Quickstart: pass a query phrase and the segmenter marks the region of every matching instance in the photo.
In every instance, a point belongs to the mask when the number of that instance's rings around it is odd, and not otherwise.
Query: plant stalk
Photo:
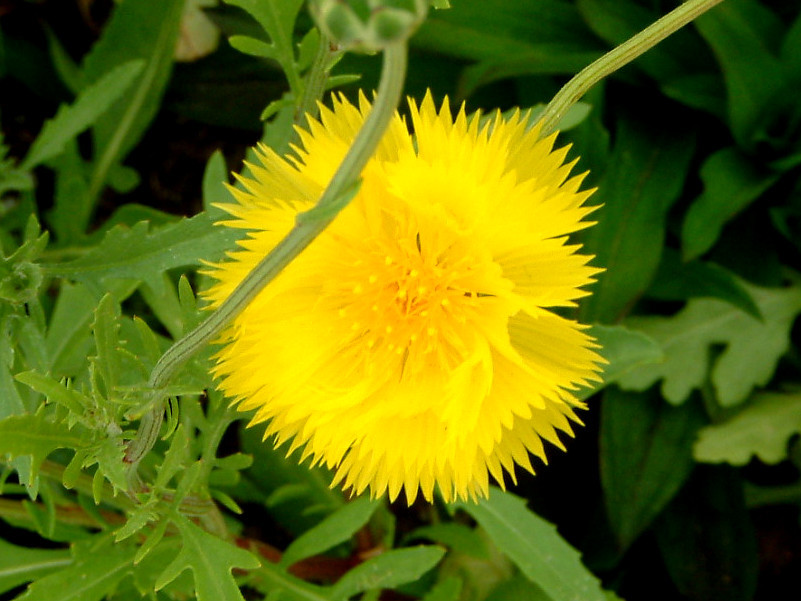
[[[541,133],[543,137],[553,132],[568,110],[588,91],[598,82],[629,63],[697,17],[724,0],[688,0],[625,42],[610,51],[583,69],[561,88],[544,109],[539,119],[542,126]]]

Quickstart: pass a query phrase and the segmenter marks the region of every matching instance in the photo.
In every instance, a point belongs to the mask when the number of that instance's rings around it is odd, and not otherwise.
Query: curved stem
[[[545,136],[553,131],[569,109],[593,86],[601,80],[630,62],[685,25],[724,0],[688,0],[622,44],[613,49],[583,69],[563,87],[559,91],[548,104],[538,120],[542,123],[541,135]]]
[[[271,281],[325,229],[352,198],[362,170],[378,145],[398,106],[404,83],[407,60],[406,42],[402,41],[388,46],[384,51],[382,72],[375,103],[349,150],[315,207],[297,217],[295,226],[283,240],[251,271],[220,306],[198,326],[173,344],[160,359],[151,373],[148,385],[153,392],[153,408],[143,416],[135,438],[130,443],[124,460],[131,465],[131,472],[135,471],[136,465],[155,443],[163,417],[163,387],[183,364],[202,347],[218,335],[251,301]]]

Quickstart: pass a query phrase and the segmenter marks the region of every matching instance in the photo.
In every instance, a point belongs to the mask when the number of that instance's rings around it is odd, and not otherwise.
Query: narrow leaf
[[[617,537],[620,550],[625,551],[651,523],[683,485],[693,469],[692,444],[698,430],[705,422],[703,412],[694,404],[687,404],[679,408],[671,407],[656,395],[627,393],[613,387],[606,392],[601,407],[600,455],[601,477],[610,524]]]
[[[131,60],[114,67],[95,82],[81,91],[72,105],[62,105],[54,118],[46,122],[22,163],[21,169],[29,170],[61,153],[66,143],[93,124],[106,110],[126,92],[134,80],[143,70],[145,63],[141,60]]]
[[[20,585],[40,578],[54,571],[65,567],[72,563],[72,559],[68,550],[42,549],[25,548],[17,546],[0,539],[0,593],[4,593]]]
[[[366,525],[379,503],[366,496],[363,496],[345,505],[314,527],[293,541],[286,550],[280,562],[281,567],[288,567],[301,560],[323,552],[337,545],[350,539],[359,530]]]
[[[510,558],[527,578],[537,585],[553,599],[560,601],[605,601],[605,596],[597,579],[581,562],[579,553],[558,534],[555,527],[527,509],[525,501],[511,494],[493,488],[488,499],[474,503],[460,503],[456,505],[471,515],[487,533],[494,544]]]
[[[349,571],[331,588],[330,598],[335,601],[344,601],[361,592],[386,588],[394,588],[402,584],[416,581],[427,572],[435,567],[445,554],[445,550],[441,548],[432,546],[422,547],[394,549],[372,558]]]

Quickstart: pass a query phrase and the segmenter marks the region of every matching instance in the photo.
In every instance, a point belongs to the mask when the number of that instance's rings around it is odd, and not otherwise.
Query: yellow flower
[[[532,472],[529,452],[545,460],[543,439],[563,449],[556,430],[570,434],[575,409],[585,406],[570,392],[597,379],[602,359],[585,327],[549,309],[573,306],[598,271],[566,236],[590,224],[582,219],[593,210],[583,204],[592,191],[579,191],[583,176],[568,177],[574,163],[564,164],[567,148],[553,150],[555,134],[540,140],[538,128],[528,129],[525,113],[505,119],[499,113],[485,122],[460,110],[454,121],[446,100],[438,112],[429,94],[419,106],[409,101],[414,136],[397,114],[365,170],[359,194],[337,219],[236,318],[226,335],[214,369],[220,388],[244,410],[257,409],[252,423],[269,422],[265,435],[308,458],[335,470],[334,484],[394,500],[403,488],[410,504],[420,492],[430,502],[436,485],[446,501],[487,495],[490,474],[503,486],[504,470],[514,479],[515,463]],[[298,213],[313,207],[371,108],[363,95],[357,108],[341,97],[302,133],[296,156],[282,158],[268,148],[259,148],[260,166],[250,165],[252,177],[240,179],[244,190],[231,189],[237,203],[223,206],[234,218],[225,225],[250,230],[230,260],[210,267],[216,282],[206,296],[218,306],[241,280],[290,230]]]

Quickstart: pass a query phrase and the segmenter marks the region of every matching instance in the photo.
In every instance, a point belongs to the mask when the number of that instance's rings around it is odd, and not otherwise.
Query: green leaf
[[[157,294],[162,294],[164,285],[161,275],[164,271],[180,267],[199,266],[202,260],[214,260],[220,258],[226,250],[230,250],[241,233],[229,228],[214,227],[208,214],[202,213],[194,217],[150,231],[147,222],[140,222],[130,229],[124,226],[118,226],[109,231],[98,246],[72,262],[44,265],[44,270],[49,276],[68,278],[82,282],[101,293],[109,285],[106,281],[115,279],[148,281]]]
[[[630,330],[623,326],[612,326],[594,325],[591,330],[591,334],[595,337],[601,348],[599,352],[608,362],[603,368],[603,381],[600,385],[579,393],[580,398],[586,398],[601,388],[614,382],[635,369],[641,366],[660,362],[664,358],[664,354],[660,346],[652,339],[640,332]]]
[[[429,546],[421,546],[413,548],[393,549],[372,558],[350,570],[331,588],[330,597],[333,601],[344,601],[361,592],[386,588],[394,588],[400,585],[415,581],[437,565],[446,552],[443,548]]]
[[[746,465],[753,456],[768,464],[775,464],[787,458],[789,440],[795,435],[801,433],[801,393],[788,394],[768,392],[762,392],[754,395],[740,412],[723,422],[708,426],[700,430],[694,449],[695,458],[700,462],[713,463],[725,462],[739,466]]]
[[[455,10],[430,13],[413,38],[414,46],[434,52],[470,60],[504,61],[535,52],[542,46],[560,44],[564,53],[579,50],[600,50],[595,39],[583,24],[576,8],[570,4],[556,0],[521,0],[504,4],[503,10],[488,10],[485,0],[460,0]]]
[[[15,376],[16,380],[28,386],[33,390],[45,396],[48,402],[60,404],[67,409],[77,417],[82,416],[86,407],[90,407],[94,404],[90,398],[79,392],[66,386],[50,377],[34,371],[30,371],[20,373]]]
[[[26,548],[13,545],[0,538],[0,593],[4,593],[20,585],[40,578],[58,569],[69,565],[72,561],[68,550],[41,549]]]
[[[590,202],[601,207],[592,216],[598,223],[584,234],[585,252],[596,255],[595,263],[605,267],[606,271],[593,287],[593,295],[582,301],[582,320],[586,322],[612,322],[617,320],[649,286],[658,268],[665,236],[667,213],[680,194],[694,148],[693,136],[681,127],[659,126],[621,116],[618,123],[615,147],[597,192]]]
[[[416,528],[403,539],[409,541],[419,539],[425,539],[442,544],[459,553],[479,559],[490,559],[490,552],[486,542],[477,530],[460,523],[452,522],[445,522]]]
[[[710,45],[718,60],[723,73],[727,91],[729,120],[732,132],[739,145],[748,147],[767,124],[776,110],[786,84],[781,64],[774,54],[771,45],[780,40],[775,17],[767,8],[752,0],[729,0],[695,20],[695,26]]]
[[[365,495],[345,505],[318,524],[293,541],[286,550],[279,565],[286,568],[301,560],[323,552],[339,544],[351,539],[354,534],[366,525],[379,504]]]
[[[705,422],[703,412],[693,403],[678,408],[667,405],[658,396],[623,392],[613,387],[606,392],[601,407],[600,458],[601,477],[610,525],[616,535],[620,550],[625,551],[651,523],[683,485],[693,469],[692,444],[698,430]]]
[[[462,588],[462,584],[461,580],[455,577],[450,577],[443,580],[436,585],[423,597],[422,601],[459,601]]]
[[[32,483],[35,479],[40,465],[50,453],[59,448],[74,449],[81,449],[91,442],[90,433],[79,426],[70,429],[62,422],[55,423],[47,420],[43,411],[37,413],[11,416],[0,421],[0,455],[9,454],[13,457],[26,455],[32,457],[32,466],[28,484]]]
[[[774,373],[779,360],[789,348],[791,328],[796,316],[801,312],[801,288],[769,289],[743,284],[755,301],[764,320],[759,320],[725,302],[711,299],[695,299],[690,301],[684,309],[673,317],[637,317],[627,320],[626,325],[651,337],[661,345],[665,355],[664,363],[640,368],[620,380],[620,386],[632,390],[645,390],[659,380],[663,380],[661,390],[665,399],[674,404],[683,403],[694,389],[700,389],[706,381],[711,366],[711,380],[720,403],[724,406],[733,406],[744,401],[754,387],[766,385]],[[719,344],[725,347],[718,357],[710,360],[710,350]]]
[[[252,554],[206,532],[184,517],[176,514],[173,520],[181,535],[183,543],[177,557],[167,566],[156,581],[155,587],[158,591],[174,580],[184,571],[188,569],[193,572],[196,593],[198,601],[242,601],[243,597],[231,573],[234,568],[249,569],[257,569],[261,564]]]
[[[139,139],[157,112],[171,70],[184,0],[164,0],[154,3],[149,0],[127,0],[116,5],[99,41],[92,47],[83,64],[83,78],[90,85],[96,82],[112,68],[133,60],[144,60],[146,64],[130,93],[105,114],[94,129],[95,149],[95,170],[91,179],[93,187],[103,183],[108,175],[108,169],[129,152]]]
[[[123,579],[133,572],[132,560],[137,547],[126,545],[116,545],[110,536],[104,534],[87,541],[76,544],[74,551],[74,562],[66,568],[39,579],[32,583],[24,594],[19,597],[19,601],[52,601],[56,599],[60,601],[100,601],[113,591]]]
[[[72,105],[62,105],[55,116],[46,122],[22,163],[20,168],[29,170],[61,153],[66,143],[97,121],[104,112],[128,90],[134,80],[142,71],[145,65],[144,60],[130,60],[111,69],[91,85],[81,91]]]
[[[120,363],[118,348],[120,344],[119,337],[119,325],[120,307],[114,300],[111,294],[105,294],[97,305],[92,328],[94,335],[96,355],[94,363],[98,369],[98,374],[102,379],[105,386],[105,396],[110,399],[119,383]]]
[[[716,298],[727,302],[758,319],[762,318],[758,308],[752,297],[733,273],[712,263],[697,261],[683,262],[678,252],[665,248],[657,275],[647,293],[649,297],[672,301],[683,301],[692,298]]]
[[[487,533],[494,544],[510,558],[527,578],[537,585],[555,601],[604,601],[605,597],[599,583],[592,573],[581,563],[579,553],[557,533],[555,527],[527,509],[525,501],[509,493],[493,488],[488,499],[482,500],[477,503],[459,503],[455,505],[471,515]]]
[[[699,601],[752,601],[756,587],[758,566],[756,538],[744,503],[742,486],[735,471],[727,466],[700,466],[686,487],[667,508],[656,524],[657,541],[669,574],[683,598]]]
[[[704,186],[703,192],[692,204],[686,214],[682,229],[682,252],[684,260],[688,261],[698,257],[710,249],[718,239],[725,224],[757,199],[771,186],[777,181],[779,175],[766,172],[758,167],[735,148],[726,148],[711,155],[703,164],[700,173]]]

